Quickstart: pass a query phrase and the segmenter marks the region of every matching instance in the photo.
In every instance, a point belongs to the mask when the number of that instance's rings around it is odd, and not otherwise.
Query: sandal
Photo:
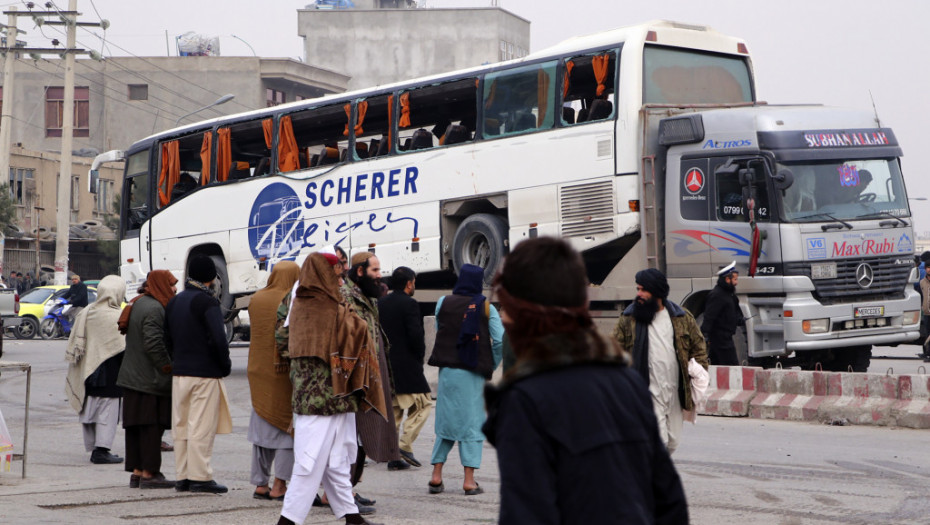
[[[433,484],[432,482],[428,482],[429,492],[431,494],[438,494],[443,492],[444,490],[444,484],[445,483],[441,482],[437,485]]]
[[[484,492],[482,487],[476,482],[476,484],[475,488],[471,489],[464,489],[464,492],[467,496],[483,494]]]
[[[317,507],[330,507],[330,504],[327,502],[323,502],[320,496],[316,495],[312,504],[312,506]]]

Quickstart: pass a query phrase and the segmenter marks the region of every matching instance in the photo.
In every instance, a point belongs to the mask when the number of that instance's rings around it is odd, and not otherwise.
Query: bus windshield
[[[884,217],[909,217],[909,212],[902,174],[896,159],[869,159],[862,160],[791,163],[777,164],[777,170],[788,169],[794,174],[794,182],[789,188],[778,194],[782,219],[787,222],[821,222],[829,220],[852,220]]]

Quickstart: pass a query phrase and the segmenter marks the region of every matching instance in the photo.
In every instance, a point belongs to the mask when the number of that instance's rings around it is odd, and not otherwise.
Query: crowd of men
[[[19,294],[22,295],[34,288],[42,285],[45,283],[35,278],[32,272],[28,272],[24,275],[22,272],[12,271],[6,276],[0,275],[0,287],[16,289]]]
[[[456,444],[465,473],[461,494],[475,497],[485,491],[476,480],[485,439],[497,448],[501,480],[500,523],[687,523],[687,507],[680,479],[670,458],[680,441],[682,424],[695,410],[691,379],[707,373],[707,342],[728,360],[727,332],[715,324],[734,315],[735,268],[720,272],[721,298],[711,298],[703,332],[689,311],[669,300],[669,282],[659,270],[649,269],[636,273],[636,297],[618,321],[612,338],[597,332],[588,309],[587,284],[582,257],[561,239],[539,238],[520,243],[507,257],[488,292],[483,268],[464,264],[454,290],[435,304],[436,342],[428,354],[413,269],[400,266],[391,274],[389,294],[381,282],[381,261],[371,252],[348,254],[334,245],[309,255],[300,266],[287,260],[274,265],[266,287],[253,295],[249,307],[251,331],[247,371],[252,404],[247,440],[252,444],[251,477],[254,498],[283,501],[279,524],[303,523],[313,506],[327,507],[348,524],[366,524],[377,503],[356,493],[368,458],[394,471],[422,466],[412,446],[434,408],[435,436],[425,494],[444,493],[443,466]],[[92,463],[123,463],[110,449],[118,422],[120,396],[130,487],[223,494],[228,489],[213,478],[212,452],[215,435],[233,430],[224,379],[232,370],[222,311],[210,287],[218,274],[212,258],[196,257],[190,262],[183,290],[178,294],[175,277],[165,270],[151,271],[138,296],[124,310],[119,307],[126,286],[113,275],[100,281],[97,301],[79,314],[69,344],[68,398],[79,415]],[[168,428],[173,433],[176,479],[170,481],[161,471],[161,437]],[[423,370],[424,361],[440,370],[434,399]],[[495,385],[488,382],[503,360],[504,378]],[[558,287],[550,281],[554,271],[561,278]]]

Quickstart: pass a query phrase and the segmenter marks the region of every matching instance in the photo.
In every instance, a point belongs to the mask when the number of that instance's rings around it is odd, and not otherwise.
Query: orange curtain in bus
[[[169,204],[171,191],[180,178],[180,169],[179,142],[176,140],[163,143],[161,149],[161,169],[158,182],[159,194],[159,200],[161,207]]]
[[[606,79],[610,56],[610,54],[606,54],[601,56],[596,56],[592,58],[592,65],[597,85],[596,96],[601,96],[604,92],[606,88],[604,83]]]
[[[285,116],[280,119],[278,152],[279,170],[282,172],[289,172],[299,170],[299,151],[293,128],[292,120],[290,116]]]
[[[344,109],[346,113],[347,117],[347,121],[345,127],[345,128],[343,135],[348,137],[349,133],[349,121],[351,117],[351,104],[345,104]]]
[[[362,101],[357,104],[357,122],[354,128],[355,135],[357,136],[363,134],[363,127],[362,127],[367,111],[368,105],[368,101]]]
[[[270,151],[272,146],[273,140],[273,119],[269,118],[263,120],[262,124],[266,146]]]
[[[548,95],[550,80],[549,74],[544,70],[540,69],[538,73],[538,95],[537,93],[538,112],[537,127],[542,126],[547,114],[549,104]]]
[[[411,125],[410,114],[410,92],[401,94],[399,99],[401,108],[401,115],[399,121],[398,126],[402,128],[408,127]]]
[[[388,144],[392,144],[392,127],[391,123],[393,120],[393,95],[388,95],[388,123],[389,121],[387,137]]]
[[[201,176],[201,184],[206,186],[209,182],[210,176],[212,137],[212,132],[205,132],[202,144],[200,155],[202,161]]]
[[[231,133],[229,128],[221,128],[217,130],[217,148],[216,165],[215,180],[218,182],[225,182],[228,178],[228,176],[232,162],[231,147]]]
[[[563,85],[563,99],[566,97],[569,90],[570,84],[570,78],[574,65],[574,61],[566,61],[565,66],[565,73]]]

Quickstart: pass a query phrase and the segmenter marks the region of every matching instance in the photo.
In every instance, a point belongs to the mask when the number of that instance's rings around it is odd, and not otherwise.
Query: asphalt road
[[[930,499],[926,495],[930,479],[929,432],[920,430],[703,417],[694,425],[686,424],[682,445],[674,457],[686,489],[693,524],[817,524],[930,523]],[[230,493],[223,496],[180,494],[173,491],[128,489],[128,476],[119,465],[92,465],[83,447],[80,426],[63,393],[65,370],[64,341],[18,341],[6,339],[4,361],[29,361],[33,366],[29,438],[28,478],[20,479],[18,462],[10,473],[0,473],[0,523],[82,523],[235,524],[276,523],[281,503],[254,500],[249,482],[250,444],[245,440],[250,408],[245,369],[248,346],[239,342],[232,350],[233,372],[226,382],[231,397],[234,433],[217,437],[214,455],[215,479],[230,486]],[[378,501],[375,521],[391,524],[467,524],[496,522],[499,484],[496,453],[487,445],[478,479],[487,493],[470,498],[461,494],[462,473],[456,452],[451,453],[445,474],[446,494],[428,496],[429,467],[389,473],[383,464],[370,465],[358,491]],[[5,371],[0,379],[0,408],[17,442],[21,439],[25,374]],[[876,350],[873,370],[915,373],[923,363],[911,358],[918,347],[902,347]],[[427,463],[433,440],[432,422],[428,423],[415,446],[415,456]],[[314,509],[306,523],[339,523],[327,509]],[[165,453],[164,471],[173,472],[173,454]],[[122,455],[122,431],[118,432],[114,451]]]

